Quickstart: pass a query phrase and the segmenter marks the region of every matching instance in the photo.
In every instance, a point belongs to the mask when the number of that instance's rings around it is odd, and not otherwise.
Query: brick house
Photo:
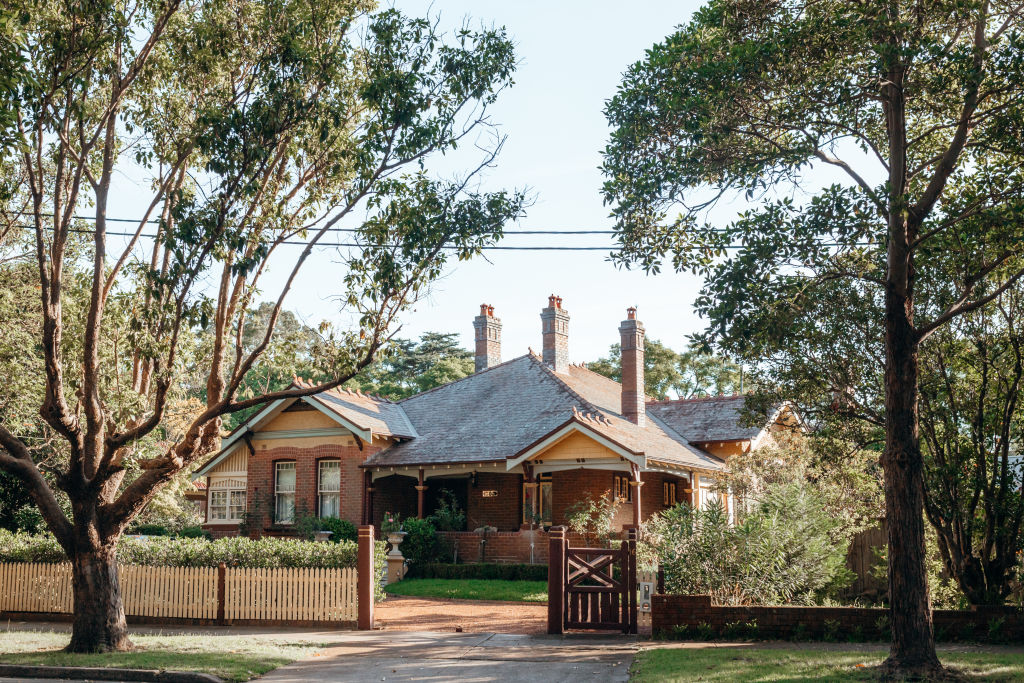
[[[543,349],[501,363],[501,321],[486,304],[473,322],[476,335],[475,374],[398,402],[338,388],[308,397],[273,402],[223,440],[222,449],[194,475],[207,481],[206,529],[217,535],[236,534],[244,512],[249,533],[288,534],[299,514],[338,517],[357,523],[380,523],[385,512],[420,518],[434,511],[442,495],[454,497],[467,516],[467,531],[450,533],[464,558],[482,552],[478,528],[490,527],[490,556],[523,559],[533,546],[543,556],[535,529],[565,523],[567,508],[588,494],[597,497],[610,490],[621,502],[615,523],[621,529],[680,502],[703,505],[718,495],[711,489],[727,458],[750,451],[770,439],[772,431],[792,425],[794,417],[785,407],[754,428],[742,424],[743,396],[657,401],[644,396],[643,327],[631,307],[619,328],[623,371],[621,384],[568,361],[569,313],[553,295],[541,313]],[[723,502],[729,510],[735,504],[728,495]]]

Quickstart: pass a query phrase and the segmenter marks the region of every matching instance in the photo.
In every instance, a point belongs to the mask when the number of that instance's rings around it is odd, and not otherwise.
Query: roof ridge
[[[510,364],[524,358],[531,357],[530,354],[524,354],[477,372],[472,373],[466,376],[404,398],[394,403],[398,405],[411,400],[440,390],[481,375],[496,369]]]
[[[538,364],[551,378],[555,379],[562,390],[577,400],[591,412],[599,413],[604,412],[601,408],[595,405],[578,393],[553,370],[549,366],[533,356],[529,356],[537,366]]]

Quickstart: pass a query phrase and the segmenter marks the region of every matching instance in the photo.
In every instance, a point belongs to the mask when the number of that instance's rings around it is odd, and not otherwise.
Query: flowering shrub
[[[318,543],[294,539],[266,538],[255,540],[241,537],[225,538],[212,541],[201,538],[159,538],[137,539],[125,537],[118,543],[118,558],[121,564],[198,567],[217,566],[221,561],[230,566],[258,568],[306,567],[315,568],[335,568],[356,567],[357,544],[350,541],[335,543]],[[66,562],[66,556],[54,537],[48,534],[32,535],[0,530],[0,562]]]
[[[402,530],[402,525],[400,515],[397,513],[385,512],[380,528],[383,534],[398,532]]]

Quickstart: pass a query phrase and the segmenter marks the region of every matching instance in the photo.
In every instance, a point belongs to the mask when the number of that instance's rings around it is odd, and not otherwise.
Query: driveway
[[[269,683],[296,683],[313,680],[346,681],[461,681],[471,682],[500,681],[504,683],[579,680],[625,683],[636,647],[636,637],[578,635],[562,636],[479,633],[449,633],[377,631],[373,632],[352,632],[340,643],[307,660],[299,661],[271,672],[259,680]]]

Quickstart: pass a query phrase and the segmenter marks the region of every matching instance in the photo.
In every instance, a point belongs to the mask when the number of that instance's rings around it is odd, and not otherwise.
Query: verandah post
[[[417,492],[417,519],[423,519],[425,515],[425,494],[427,487],[424,482],[424,469],[420,468],[418,472],[418,485],[414,486]]]
[[[550,529],[549,545],[548,600],[548,634],[564,634],[564,625],[565,571],[564,567],[565,555],[565,534],[566,528],[562,526],[555,526]]]
[[[361,525],[358,530],[357,581],[357,596],[358,610],[357,629],[362,630],[373,630],[374,626],[375,569],[374,556],[375,547],[374,529],[373,525]]]

